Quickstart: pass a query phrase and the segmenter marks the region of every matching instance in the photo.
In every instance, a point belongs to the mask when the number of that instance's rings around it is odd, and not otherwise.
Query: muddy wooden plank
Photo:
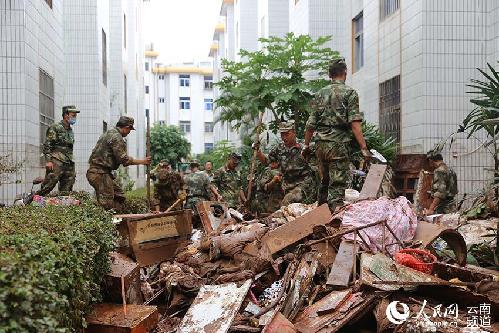
[[[263,329],[262,333],[296,333],[297,331],[294,326],[284,315],[279,312],[277,312],[270,323]]]
[[[264,250],[263,256],[271,255],[304,238],[312,234],[314,226],[328,224],[331,220],[331,214],[328,205],[324,204],[294,220],[293,222],[287,223],[269,232],[262,238],[261,243]],[[251,253],[251,244],[249,244],[249,248],[244,250],[247,253]]]
[[[178,333],[224,333],[228,331],[236,314],[237,314],[246,295],[251,285],[252,280],[248,280],[239,288],[235,283],[231,283],[222,285],[206,285],[201,288],[196,298],[187,312],[178,328]]]
[[[198,213],[204,229],[207,234],[218,229],[219,226],[223,223],[230,217],[228,211],[227,205],[225,203],[213,201],[201,201],[197,203]]]
[[[370,168],[359,197],[360,200],[365,199],[377,198],[380,188],[384,178],[385,173],[387,169],[387,165],[381,164],[373,164]]]
[[[93,305],[91,310],[86,318],[89,327],[84,331],[87,333],[146,333],[151,331],[157,324],[159,320],[159,314],[157,308],[154,306],[136,305],[128,305],[126,315],[124,314],[122,305],[118,304],[107,304],[106,303]]]
[[[340,287],[348,287],[352,274],[354,262],[354,250],[355,250],[353,242],[343,240],[340,244],[340,246],[327,281],[327,285],[331,286]]]
[[[109,253],[110,265],[110,272],[105,277],[105,296],[106,301],[120,303],[122,302],[122,287],[121,280],[123,276],[127,304],[140,304],[143,302],[140,290],[140,270],[139,265],[130,258],[122,254],[114,252]]]

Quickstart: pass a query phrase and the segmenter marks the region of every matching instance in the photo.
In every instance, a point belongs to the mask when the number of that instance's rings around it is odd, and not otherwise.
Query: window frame
[[[363,9],[352,19],[352,74],[358,71],[364,67],[364,34]],[[360,31],[358,29],[360,25]]]
[[[49,127],[54,123],[55,119],[55,93],[54,78],[41,68],[39,68],[39,110],[40,138],[40,146],[41,158],[40,162],[43,166],[45,163],[43,152],[43,145],[46,140],[46,133]]]
[[[159,97],[159,103],[165,103],[165,97]]]
[[[149,85],[145,85],[145,94],[149,94],[150,93],[150,89]]]
[[[145,64],[145,71],[148,72],[149,70],[150,65],[148,61],[146,61]]]
[[[212,107],[214,106],[213,103],[213,98],[204,98],[204,110],[207,111],[213,111],[214,108]]]
[[[206,76],[205,74],[204,79],[204,89],[213,89],[214,85],[213,76]]]
[[[102,69],[103,83],[107,88],[107,37],[106,33],[104,29],[103,28],[101,34],[102,42],[101,40],[102,54]]]
[[[207,133],[213,133],[214,131],[214,123],[212,122],[205,122],[204,125],[204,132]]]
[[[188,74],[180,74],[179,77],[179,85],[182,87],[190,87],[190,75]]]
[[[205,142],[204,145],[204,151],[205,153],[209,153],[209,152],[213,151],[214,147],[214,143],[209,142]],[[207,150],[207,146],[208,144],[210,148],[208,149]]]
[[[179,128],[182,134],[186,134],[191,133],[191,121],[179,121]]]
[[[400,0],[379,0],[379,22],[382,22],[397,12],[400,8]]]
[[[385,137],[392,137],[396,142],[399,146],[401,142],[401,103],[400,96],[401,78],[399,74],[379,84],[379,128],[381,133],[385,135]]]
[[[179,106],[180,110],[190,110],[191,108],[191,101],[190,97],[179,97]],[[186,106],[188,107],[183,107]]]

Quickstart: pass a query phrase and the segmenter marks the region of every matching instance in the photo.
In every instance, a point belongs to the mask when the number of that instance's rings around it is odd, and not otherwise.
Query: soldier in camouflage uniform
[[[179,192],[183,189],[183,180],[179,173],[171,169],[170,163],[166,160],[162,160],[151,172],[151,179],[155,180],[154,187],[155,211],[164,211],[166,210],[177,201]],[[177,205],[173,210],[181,209],[181,205]]]
[[[136,159],[127,155],[127,147],[124,139],[134,128],[134,119],[126,116],[121,116],[115,127],[102,134],[93,150],[89,159],[89,168],[86,175],[87,179],[96,192],[96,196],[99,204],[106,209],[113,209],[117,212],[121,211],[125,200],[124,193],[120,186],[116,181],[112,171],[117,170],[120,165],[126,166],[133,165],[149,165],[151,158],[141,159]]]
[[[427,156],[430,166],[434,173],[431,190],[430,192],[433,199],[429,209],[425,211],[427,215],[452,213],[456,211],[456,205],[455,198],[458,192],[457,185],[457,177],[454,171],[447,166],[444,162],[441,154],[437,152],[432,151],[427,154]]]
[[[309,204],[315,202],[317,194],[316,185],[316,176],[306,159],[301,155],[302,145],[296,139],[296,133],[294,127],[294,122],[284,122],[279,125],[279,131],[283,142],[273,147],[269,153],[269,159],[259,150],[259,144],[252,147],[258,150],[257,157],[263,165],[268,165],[268,160],[275,160],[279,163],[280,172],[282,175],[282,187],[285,195],[282,201],[281,205],[288,205],[291,203],[305,203]]]
[[[214,173],[212,169],[213,167],[212,163],[211,161],[207,161],[205,164],[204,168],[204,172],[207,174],[210,179],[211,182],[213,182]]]
[[[256,203],[255,207],[258,213],[272,213],[278,210],[281,206],[282,199],[284,198],[284,194],[281,183],[282,181],[282,176],[279,169],[279,163],[275,160],[270,160],[270,165],[266,167],[260,175],[257,181],[257,190],[255,198]]]
[[[58,123],[51,125],[46,132],[46,140],[43,146],[43,151],[46,161],[46,175],[40,189],[36,194],[43,196],[48,195],[59,181],[58,192],[68,192],[72,191],[76,176],[73,155],[74,134],[70,125],[76,124],[76,116],[80,111],[74,106],[64,106],[62,110],[62,121]]]
[[[201,201],[210,201],[210,192],[218,199],[219,195],[215,187],[211,183],[209,178],[204,172],[199,170],[199,162],[196,160],[192,160],[190,163],[190,170],[191,172],[185,175],[183,180],[184,184],[184,188],[187,193],[187,197],[184,209],[191,209],[193,212],[193,217],[198,218],[199,216],[197,211],[196,204]]]
[[[359,145],[365,158],[369,158],[371,154],[368,149],[362,131],[362,115],[359,111],[359,100],[357,92],[345,84],[347,69],[346,62],[342,58],[331,61],[329,67],[329,75],[332,83],[320,90],[316,95],[312,104],[312,110],[306,125],[305,142],[303,153],[304,157],[309,151],[309,143],[316,132],[316,153],[321,181],[318,197],[319,206],[327,202],[332,211],[343,202],[344,194],[349,178],[350,162],[349,157],[354,138]]]
[[[245,195],[242,189],[242,183],[241,176],[237,168],[241,159],[241,156],[235,153],[231,153],[228,160],[225,165],[219,169],[214,173],[213,182],[217,188],[220,195],[230,208],[237,208],[241,203],[245,203],[246,200]]]

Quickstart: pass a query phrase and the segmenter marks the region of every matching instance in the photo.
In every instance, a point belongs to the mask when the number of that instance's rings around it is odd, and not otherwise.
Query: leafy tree
[[[204,165],[207,161],[211,161],[213,165],[213,169],[215,170],[223,166],[226,162],[230,154],[236,150],[234,146],[229,140],[223,140],[216,143],[213,150],[208,153],[200,154],[197,157],[201,165]]]
[[[338,52],[324,46],[332,37],[326,36],[313,40],[310,36],[304,35],[296,36],[292,33],[288,33],[284,38],[274,37],[260,39],[262,46],[261,51],[251,52],[243,50],[239,53],[245,61],[239,62],[223,60],[222,65],[225,75],[217,84],[222,92],[220,97],[214,102],[222,109],[219,121],[230,122],[237,128],[246,125],[254,129],[255,121],[260,113],[268,109],[273,116],[273,120],[267,125],[272,131],[277,132],[278,124],[282,119],[294,119],[298,135],[302,137],[309,112],[309,105],[314,93],[328,84],[325,74],[328,64],[331,59],[339,56]],[[314,75],[318,73],[320,78]]]
[[[190,143],[185,138],[176,126],[172,126],[156,124],[151,129],[151,152],[153,165],[157,165],[162,159],[168,160],[172,165],[176,165],[183,158],[188,158],[190,151]]]

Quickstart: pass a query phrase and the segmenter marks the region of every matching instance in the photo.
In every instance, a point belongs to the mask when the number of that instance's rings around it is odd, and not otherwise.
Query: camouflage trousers
[[[260,214],[273,213],[279,209],[280,209],[283,198],[283,194],[279,193],[271,192],[270,194],[262,191],[256,193],[254,200],[252,200],[251,208],[252,212],[256,212]]]
[[[337,207],[342,205],[344,197],[344,193],[348,183],[350,175],[350,162],[348,158],[348,150],[343,144],[330,142],[318,142],[316,154],[318,161],[320,180],[320,184],[318,196],[318,204],[321,205],[327,202],[332,212]]]
[[[285,194],[283,199],[280,206],[286,206],[292,203],[301,203],[310,204],[316,201],[317,195],[317,185],[315,175],[311,174],[306,177],[306,178],[299,182],[297,181],[295,187],[286,187]]]
[[[51,161],[53,164],[53,170],[46,170],[45,178],[41,186],[41,189],[36,193],[39,195],[44,196],[48,194],[53,190],[57,183],[59,183],[58,190],[60,192],[68,192],[72,191],[76,176],[75,167],[74,163],[64,163],[56,159],[52,158]]]
[[[97,201],[98,201],[99,205],[108,210],[114,209],[118,213],[123,211],[123,207],[125,200],[124,192],[120,186],[114,178],[110,173],[104,173],[101,171],[89,169],[86,175],[87,179],[91,186],[95,189]]]
[[[161,187],[155,186],[154,189],[154,206],[160,205],[159,206],[161,212],[162,212],[166,210],[172,205],[176,202],[177,198],[176,197],[172,197],[170,193],[171,191],[168,189],[162,189]],[[171,209],[173,210],[177,210],[181,209],[181,204],[179,204],[175,207]]]
[[[446,214],[455,213],[457,209],[456,204],[454,198],[449,198],[451,199],[442,200],[436,208],[434,213],[437,214]]]

